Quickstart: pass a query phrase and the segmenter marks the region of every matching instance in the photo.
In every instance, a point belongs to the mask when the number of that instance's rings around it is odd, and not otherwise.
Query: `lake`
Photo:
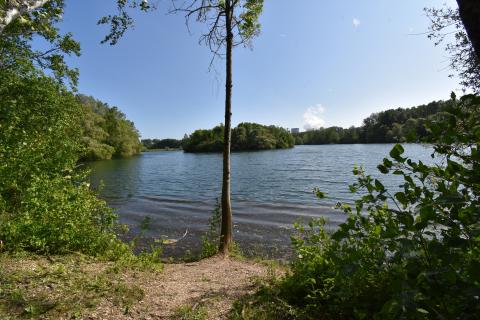
[[[246,251],[274,257],[288,255],[293,222],[321,216],[328,218],[328,227],[333,228],[344,220],[345,216],[332,208],[339,201],[350,203],[354,201],[355,195],[350,193],[348,185],[355,181],[352,171],[354,165],[364,166],[366,172],[382,179],[386,187],[396,188],[401,181],[398,176],[386,176],[378,173],[376,167],[394,146],[390,144],[358,144],[348,145],[297,146],[293,149],[232,153],[232,199],[234,219],[234,238]],[[198,251],[201,236],[208,227],[208,220],[221,192],[222,154],[193,154],[180,151],[146,152],[137,157],[94,162],[89,165],[92,170],[92,185],[97,186],[103,181],[101,195],[112,207],[116,208],[122,222],[130,225],[133,233],[139,233],[138,226],[145,217],[150,217],[152,222],[146,237],[180,238],[188,229],[188,235],[173,248],[166,248],[176,254],[187,249]],[[418,144],[405,144],[406,155],[431,164],[432,147]],[[312,192],[316,186],[327,194],[327,199],[318,200]]]

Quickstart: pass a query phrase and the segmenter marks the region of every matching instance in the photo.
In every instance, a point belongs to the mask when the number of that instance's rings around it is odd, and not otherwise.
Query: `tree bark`
[[[473,47],[477,57],[477,61],[480,61],[480,0],[457,0],[460,16]]]
[[[225,107],[224,139],[223,160],[222,202],[222,217],[221,232],[220,247],[219,249],[222,254],[228,254],[230,248],[233,242],[233,233],[231,199],[230,195],[231,193],[230,181],[231,177],[231,159],[230,155],[231,149],[231,122],[232,76],[232,55],[233,41],[232,22],[233,10],[231,0],[225,0],[226,22],[226,29],[227,33],[226,42],[226,84]]]

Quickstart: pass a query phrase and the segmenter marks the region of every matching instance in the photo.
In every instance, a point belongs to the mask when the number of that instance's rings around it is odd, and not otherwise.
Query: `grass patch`
[[[174,320],[203,320],[207,319],[207,310],[206,306],[197,304],[193,306],[186,305],[179,307],[173,317]]]
[[[103,300],[108,300],[115,308],[119,308],[120,312],[127,314],[131,307],[144,298],[144,292],[140,287],[128,281],[129,274],[138,274],[138,271],[128,270],[126,265],[117,265],[111,262],[101,262],[92,258],[80,255],[57,256],[51,257],[0,254],[0,319],[29,319],[34,318],[53,319],[66,318],[70,319],[83,318],[86,313],[100,304]]]
[[[276,287],[276,282],[267,281],[269,282],[263,282],[261,287],[255,294],[242,297],[234,303],[232,310],[229,315],[228,319],[233,320],[272,320],[270,319],[285,320],[296,319],[297,317],[295,310],[288,303],[281,299]]]
[[[252,278],[254,286],[258,288],[254,294],[243,296],[234,303],[228,319],[233,320],[267,320],[276,319],[281,320],[296,319],[297,315],[294,309],[285,301],[281,297],[279,290],[279,286],[283,279],[285,272],[285,267],[275,261],[269,260],[258,260],[268,267],[266,277],[256,277]]]

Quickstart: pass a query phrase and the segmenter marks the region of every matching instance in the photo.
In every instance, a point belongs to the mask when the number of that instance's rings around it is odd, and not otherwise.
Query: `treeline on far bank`
[[[254,123],[240,123],[238,126],[232,129],[232,151],[257,150],[285,149],[294,147],[294,137],[289,131],[283,128],[275,126],[267,126]],[[223,150],[224,132],[224,126],[220,125],[208,130],[203,129],[194,131],[191,135],[184,137],[182,145],[185,152],[219,152]]]
[[[181,149],[182,147],[182,140],[176,139],[172,139],[168,138],[166,139],[142,139],[141,141],[144,149],[150,150],[161,149]]]
[[[364,119],[361,127],[354,127],[346,128],[336,127],[322,128],[294,134],[295,140],[295,144],[299,145],[334,144],[371,143],[381,143],[414,142],[421,141],[428,133],[426,127],[426,122],[437,117],[441,117],[451,102],[439,101],[435,101],[430,103],[410,108],[402,108],[392,109],[372,114],[368,118]]]
[[[427,104],[409,108],[403,108],[391,109],[373,114],[363,120],[362,126],[345,128],[335,126],[327,128],[322,128],[294,134],[290,134],[286,129],[274,126],[266,126],[254,123],[242,123],[232,130],[232,150],[236,151],[245,150],[264,150],[290,148],[297,145],[339,144],[417,142],[422,140],[428,133],[426,126],[427,121],[442,117],[452,101],[434,101]],[[219,125],[209,130],[197,130],[190,135],[186,135],[183,140],[177,139],[142,139],[144,149],[183,149],[188,152],[221,152],[223,147],[223,126]]]
[[[286,129],[275,126],[267,126],[255,123],[240,123],[238,126],[232,129],[232,151],[260,150],[293,148],[295,140],[292,134]],[[219,152],[223,151],[224,131],[224,127],[222,124],[210,129],[201,129],[194,131],[191,135],[186,135],[182,140],[172,139],[146,139],[142,140],[143,147],[150,150],[159,149],[182,149],[186,152]]]

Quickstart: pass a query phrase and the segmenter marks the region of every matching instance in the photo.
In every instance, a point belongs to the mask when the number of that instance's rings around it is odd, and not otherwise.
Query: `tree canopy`
[[[409,108],[403,108],[391,109],[372,114],[368,118],[364,119],[362,127],[351,127],[346,129],[339,127],[320,128],[320,129],[303,132],[295,135],[296,144],[331,144],[372,143],[418,142],[427,136],[426,122],[437,117],[441,117],[443,113],[451,103],[450,101],[434,101],[425,105]]]
[[[60,81],[68,80],[73,87],[77,84],[78,76],[78,70],[70,68],[64,60],[65,55],[80,55],[80,44],[68,33],[64,34],[59,31],[58,24],[62,19],[65,4],[63,0],[37,1],[10,1],[2,0],[0,4],[0,72],[6,72],[26,63],[31,63],[37,68],[50,71]],[[32,40],[35,36],[44,40],[50,46],[44,50],[37,50],[32,48]],[[19,12],[16,15],[10,12]]]
[[[168,139],[142,139],[141,141],[145,149],[178,149],[182,147],[182,140],[174,139],[166,138]]]
[[[294,137],[285,129],[274,126],[266,126],[254,123],[240,123],[237,127],[232,130],[232,151],[262,150],[293,148],[294,145]],[[209,130],[197,130],[183,140],[183,149],[187,152],[221,152],[223,149],[223,126],[219,125]]]
[[[102,254],[116,243],[113,229],[115,218],[110,208],[91,191],[86,179],[86,173],[78,170],[77,163],[84,149],[81,142],[82,132],[81,123],[83,108],[74,95],[61,84],[40,72],[18,73],[8,71],[0,73],[0,239],[8,250],[26,250],[47,253],[60,253],[70,251],[78,251],[90,254]]]
[[[0,72],[5,70],[25,61],[30,61],[34,63],[35,67],[52,72],[57,79],[63,81],[67,80],[74,89],[77,85],[78,75],[78,69],[69,67],[65,60],[65,55],[80,55],[80,44],[74,40],[71,33],[61,33],[58,24],[63,18],[65,7],[65,0],[0,0]],[[117,4],[117,13],[103,17],[99,20],[98,24],[109,24],[111,28],[103,41],[114,45],[129,27],[133,27],[133,20],[130,15],[130,10],[137,9],[144,11],[148,11],[154,8],[145,0],[111,0]],[[32,50],[31,40],[36,37],[44,39],[49,46],[43,50]]]
[[[24,250],[50,254],[76,251],[92,255],[101,255],[109,258],[132,257],[133,253],[129,247],[117,239],[117,226],[116,217],[104,201],[98,198],[88,182],[88,173],[78,161],[93,158],[108,158],[113,155],[126,156],[139,152],[140,145],[138,133],[131,122],[115,107],[111,108],[95,99],[75,94],[77,71],[68,67],[64,60],[64,54],[80,54],[80,45],[68,34],[61,34],[57,26],[62,17],[64,4],[62,0],[39,1],[27,0],[0,1],[0,250]],[[32,40],[37,37],[43,38],[51,47],[45,51],[37,51],[32,46]],[[70,86],[63,84],[68,79]],[[21,6],[39,4],[32,7]]]
[[[142,146],[139,137],[139,133],[132,122],[126,118],[125,114],[120,111],[117,107],[109,107],[107,104],[88,96],[78,94],[77,98],[83,106],[82,124],[83,134],[82,141],[86,149],[85,153],[82,159],[87,160],[93,160],[110,159],[113,157],[128,157],[140,153]]]

